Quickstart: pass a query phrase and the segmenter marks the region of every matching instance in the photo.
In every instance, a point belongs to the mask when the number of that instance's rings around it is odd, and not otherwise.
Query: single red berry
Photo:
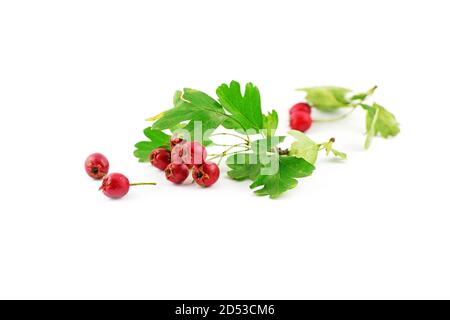
[[[130,185],[128,178],[122,174],[118,173],[112,173],[104,177],[102,185],[100,188],[106,196],[117,199],[123,197],[128,193]]]
[[[167,166],[167,165],[171,163],[171,152],[164,148],[158,148],[154,150],[153,150],[151,154],[150,155],[150,161],[152,165],[161,170],[164,170]]]
[[[193,173],[192,171],[192,176],[195,182],[199,185],[203,187],[208,187],[214,184],[219,178],[220,174],[220,170],[217,164],[216,164],[212,162],[208,162],[203,164],[199,166],[194,166]]]
[[[186,141],[184,139],[176,135],[175,135],[171,137],[170,142],[170,148],[173,149],[176,145],[181,144],[182,144]]]
[[[92,154],[86,159],[85,164],[85,169],[88,175],[93,178],[95,179],[99,179],[103,178],[107,173],[108,175],[109,167],[109,163],[106,157],[103,155],[99,153],[95,153],[93,154]]]
[[[298,103],[291,107],[291,109],[289,111],[290,114],[293,114],[294,112],[303,111],[308,113],[311,114],[311,106],[309,104],[301,102],[302,103]]]
[[[310,114],[306,112],[302,111],[298,111],[293,113],[290,115],[290,127],[295,130],[297,130],[303,132],[307,131],[310,127],[312,123],[312,120]]]
[[[203,164],[207,156],[207,153],[205,148],[203,145],[196,141],[191,141],[193,142],[187,142],[183,144],[182,151],[182,155],[181,157],[183,162],[188,165],[192,166],[193,165],[199,165]]]
[[[183,154],[183,144],[178,144],[174,146],[171,151],[171,162],[177,164],[183,164],[182,156]]]
[[[170,181],[176,184],[180,184],[184,182],[188,176],[189,174],[189,169],[186,164],[181,164],[171,163],[166,167],[165,172],[166,178]]]

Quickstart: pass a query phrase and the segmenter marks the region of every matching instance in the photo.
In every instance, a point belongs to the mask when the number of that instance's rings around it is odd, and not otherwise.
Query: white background
[[[0,1],[0,98],[2,151],[0,161],[0,298],[193,298],[297,298],[450,298],[450,241],[448,145],[450,50],[448,36],[450,26],[448,1],[91,1]],[[144,119],[170,107],[174,90],[188,86],[213,94],[217,85],[232,80],[255,83],[261,90],[264,110],[277,109],[281,116],[280,133],[287,131],[287,109],[303,98],[294,88],[317,85],[340,85],[364,91],[377,83],[376,100],[396,114],[401,124],[401,135],[391,140],[375,139],[370,150],[364,152],[364,114],[359,111],[340,123],[314,125],[308,133],[319,142],[335,136],[336,147],[348,153],[348,161],[342,162],[321,156],[314,174],[278,200],[255,197],[246,184],[232,181],[224,175],[214,187],[204,190],[192,185],[177,187],[166,182],[161,173],[146,164],[138,164],[133,155],[133,144],[143,138]],[[125,173],[132,180],[159,181],[159,186],[136,188],[123,200],[111,201],[97,191],[98,183],[85,176],[83,165],[86,155],[98,151],[108,155],[113,171]]]

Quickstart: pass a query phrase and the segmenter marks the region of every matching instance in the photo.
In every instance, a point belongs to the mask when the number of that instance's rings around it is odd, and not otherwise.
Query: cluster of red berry
[[[289,111],[290,115],[290,126],[292,129],[297,130],[303,132],[307,131],[311,126],[312,122],[311,113],[311,108],[309,104],[305,103],[301,102],[303,103],[298,103],[293,106]]]
[[[170,141],[170,150],[163,148],[155,149],[150,156],[150,161],[152,165],[164,171],[167,179],[176,184],[182,184],[187,178],[191,169],[192,169],[192,177],[197,184],[203,187],[208,187],[214,184],[218,179],[220,175],[220,170],[216,163],[206,161],[207,153],[205,147],[197,141],[186,141],[179,137],[173,136]]]
[[[203,187],[208,187],[214,184],[219,178],[220,174],[220,170],[217,164],[206,161],[207,153],[205,147],[201,144],[195,141],[189,142],[181,138],[173,136],[170,141],[170,150],[163,148],[156,148],[150,155],[149,159],[152,165],[164,171],[167,179],[176,184],[181,184],[188,178],[191,169],[194,181],[199,185]],[[85,169],[87,174],[95,180],[103,179],[100,189],[106,196],[117,199],[123,197],[128,193],[130,186],[147,185],[156,185],[152,182],[134,183],[130,183],[127,177],[120,173],[114,173],[108,174],[109,170],[109,161],[102,153],[94,153],[87,158],[85,162]]]

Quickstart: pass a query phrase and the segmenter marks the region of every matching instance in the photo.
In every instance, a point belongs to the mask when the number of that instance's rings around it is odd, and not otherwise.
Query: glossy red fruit
[[[156,148],[150,155],[150,161],[152,165],[161,170],[164,170],[171,162],[171,152],[164,148]]]
[[[129,192],[130,184],[128,178],[122,174],[118,173],[112,173],[104,177],[102,185],[100,188],[106,196],[116,199],[124,196]]]
[[[166,167],[165,172],[166,178],[170,181],[176,184],[180,184],[184,182],[188,176],[189,174],[189,169],[186,164],[181,164],[171,163]]]
[[[170,141],[170,145],[171,151],[176,145],[185,143],[185,140],[178,136],[175,135],[171,137]]]
[[[187,164],[188,165],[200,165],[204,163],[207,156],[207,153],[205,148],[203,145],[196,141],[191,141],[193,142],[186,142],[182,147],[182,156],[181,156],[183,163]]]
[[[292,114],[299,111],[303,111],[308,113],[311,114],[311,106],[309,104],[301,102],[302,103],[298,103],[291,107],[291,109],[289,111],[290,114]]]
[[[310,114],[306,112],[302,111],[298,111],[293,113],[290,115],[290,126],[292,129],[304,132],[306,131],[311,127],[312,121]]]
[[[85,161],[85,169],[87,174],[91,177],[95,179],[100,179],[102,178],[108,173],[109,169],[109,163],[106,157],[103,155],[99,153],[94,153],[89,156]]]
[[[194,166],[193,173],[192,171],[192,176],[195,182],[199,185],[203,187],[208,187],[214,184],[219,178],[220,174],[220,170],[217,164],[216,164],[212,162],[204,163],[205,164],[198,166]]]

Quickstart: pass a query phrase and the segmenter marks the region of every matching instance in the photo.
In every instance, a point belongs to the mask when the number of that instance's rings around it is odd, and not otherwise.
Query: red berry
[[[174,146],[171,152],[171,162],[177,164],[183,164],[182,158],[183,152],[183,144],[178,144]]]
[[[182,155],[181,157],[183,162],[188,165],[199,165],[203,164],[207,156],[207,153],[205,148],[203,145],[196,141],[191,141],[193,142],[187,142],[183,144],[182,151]]]
[[[171,154],[167,149],[163,148],[156,148],[150,155],[150,161],[152,165],[161,170],[164,170],[171,161]]]
[[[293,114],[294,112],[303,111],[308,113],[311,114],[311,108],[309,104],[301,102],[302,103],[298,103],[291,107],[291,109],[289,111],[290,114]]]
[[[175,135],[171,137],[170,142],[170,148],[173,149],[176,145],[181,144],[182,144],[186,141],[184,139]]]
[[[170,181],[176,184],[180,184],[184,182],[188,176],[189,174],[189,169],[186,164],[181,164],[171,163],[166,167],[165,172],[166,178]]]
[[[220,174],[220,170],[217,164],[216,164],[212,162],[204,163],[205,164],[198,166],[194,166],[193,173],[192,171],[192,176],[195,182],[199,185],[203,187],[208,187],[214,184],[219,178]]]
[[[308,130],[310,128],[312,121],[310,114],[306,112],[302,111],[298,111],[293,113],[290,115],[290,126],[292,129],[304,132]]]
[[[93,178],[96,179],[100,179],[102,178],[108,173],[109,169],[109,163],[106,157],[103,155],[99,153],[96,153],[92,154],[86,159],[85,164],[85,169],[88,175]]]
[[[130,185],[128,178],[122,174],[118,173],[112,173],[104,177],[102,185],[100,188],[106,196],[117,199],[123,197],[128,193]]]

